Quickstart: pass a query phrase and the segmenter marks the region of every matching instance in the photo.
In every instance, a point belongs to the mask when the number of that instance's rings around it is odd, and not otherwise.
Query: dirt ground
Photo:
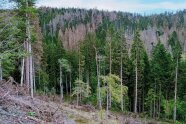
[[[55,97],[44,96],[38,95],[36,96],[32,99],[29,95],[25,86],[21,87],[17,84],[13,84],[9,82],[4,81],[0,81],[0,124],[148,124],[146,120],[143,121],[138,119],[127,117],[126,116],[112,113],[111,112],[109,117],[106,117],[104,110],[102,113],[99,111],[90,106],[85,105],[81,106],[79,106],[73,105],[68,103],[60,102],[59,97],[53,98]],[[153,124],[157,124],[155,123],[150,123]]]

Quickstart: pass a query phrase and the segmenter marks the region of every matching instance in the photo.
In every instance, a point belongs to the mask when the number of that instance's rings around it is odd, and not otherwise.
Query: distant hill
[[[119,30],[123,28],[125,29],[125,34],[127,41],[129,50],[131,47],[134,33],[137,29],[140,30],[141,38],[144,41],[145,47],[148,53],[152,52],[152,47],[156,45],[159,38],[162,43],[164,44],[167,49],[170,49],[167,41],[170,34],[174,31],[176,31],[182,46],[183,50],[186,51],[186,10],[175,12],[177,13],[170,13],[166,12],[161,14],[157,14],[145,16],[139,14],[135,14],[123,12],[117,12],[115,11],[111,12],[105,11],[101,11],[94,9],[87,10],[85,9],[81,9],[71,8],[65,9],[49,8],[45,7],[39,9],[40,17],[40,23],[42,27],[43,34],[55,37],[57,36],[63,43],[64,48],[71,50],[77,47],[79,41],[83,41],[85,36],[89,32],[96,32],[97,34],[101,31],[98,29],[107,29],[108,24],[113,23],[115,30]]]

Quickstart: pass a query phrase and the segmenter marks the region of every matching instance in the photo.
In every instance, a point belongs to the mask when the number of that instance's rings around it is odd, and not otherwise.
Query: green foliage
[[[28,111],[28,116],[30,116],[35,117],[36,115],[36,113],[31,111],[29,113]]]
[[[168,42],[170,45],[172,49],[173,59],[174,57],[175,63],[178,57],[179,60],[181,57],[182,49],[180,43],[180,41],[178,39],[177,33],[174,31],[169,38]]]
[[[66,72],[71,72],[71,69],[69,63],[67,59],[62,59],[64,58],[58,60],[59,64],[61,64],[62,68],[64,68]]]
[[[150,114],[149,110],[152,105],[152,100],[155,104],[156,114],[158,114],[159,101],[160,103],[160,117],[166,117],[172,118],[171,112],[173,111],[171,106],[174,97],[174,75],[175,57],[179,56],[178,94],[179,98],[177,108],[178,120],[184,121],[184,111],[185,100],[183,96],[186,95],[185,88],[186,67],[185,60],[180,56],[182,49],[177,35],[174,31],[169,38],[169,44],[171,47],[172,52],[167,51],[163,44],[159,40],[156,46],[154,46],[152,54],[147,54],[144,47],[143,42],[140,38],[140,31],[145,30],[153,26],[158,27],[156,33],[157,37],[164,35],[163,29],[169,29],[176,24],[178,28],[182,28],[184,20],[183,16],[185,11],[178,12],[179,15],[167,12],[159,15],[154,15],[150,16],[118,12],[115,13],[117,18],[111,22],[109,14],[103,11],[87,10],[71,8],[67,9],[47,8],[39,8],[40,23],[44,36],[44,54],[43,61],[46,62],[46,67],[45,71],[48,76],[49,81],[48,89],[54,88],[59,91],[58,81],[59,73],[59,66],[58,59],[62,58],[66,60],[62,63],[65,74],[70,71],[72,72],[73,95],[80,96],[82,95],[84,101],[97,106],[97,84],[96,61],[95,46],[99,55],[105,57],[104,61],[100,61],[100,73],[102,81],[101,84],[101,97],[103,106],[105,106],[106,100],[107,86],[112,95],[112,109],[117,110],[120,103],[121,86],[120,78],[116,75],[120,75],[120,62],[123,61],[123,83],[125,86],[123,87],[126,110],[132,111],[134,95],[135,69],[136,65],[138,68],[138,104],[139,114],[141,112]],[[95,33],[87,33],[84,40],[79,44],[78,49],[70,51],[71,50],[64,50],[57,35],[60,26],[63,34],[67,30],[71,30],[76,29],[79,24],[93,24],[96,23],[96,29]],[[131,48],[128,48],[123,34],[132,35],[135,31],[134,40]],[[112,74],[109,74],[109,61],[110,49],[111,47],[112,67]],[[69,19],[65,18],[67,14],[70,15]],[[66,44],[66,41],[60,41]],[[53,32],[53,36],[51,36],[51,32]],[[61,20],[58,22],[58,17]],[[89,93],[84,94],[85,91]],[[167,101],[164,100],[165,96]],[[52,29],[56,26],[56,29]],[[78,76],[80,78],[76,80]],[[95,18],[99,20],[94,20]],[[70,70],[68,69],[70,65]],[[90,88],[91,94],[89,91]]]
[[[174,101],[172,100],[168,100],[164,99],[163,98],[162,103],[164,110],[165,115],[167,118],[171,118],[170,117],[173,113]]]
[[[90,93],[91,93],[91,89],[89,85],[83,82],[82,80],[76,79],[74,83],[75,84],[75,88],[74,86],[72,96],[77,95],[75,96],[81,95],[83,97],[89,97]]]
[[[108,74],[110,75],[104,76],[99,77],[102,79],[103,83],[105,86],[106,87],[102,87],[101,90],[101,95],[102,97],[106,97],[107,88],[109,89],[107,90],[111,93],[114,100],[114,102],[118,102],[119,103],[121,102],[121,98],[120,96],[121,92],[121,88],[119,82],[120,82],[120,78],[116,75],[112,74]],[[122,90],[124,95],[127,93],[128,89],[126,86],[121,87],[124,89]]]

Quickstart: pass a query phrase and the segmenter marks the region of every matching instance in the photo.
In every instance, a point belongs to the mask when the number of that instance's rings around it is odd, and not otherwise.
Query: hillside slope
[[[140,30],[141,38],[144,41],[145,47],[149,54],[152,50],[152,46],[156,45],[158,40],[157,33],[161,41],[168,50],[170,48],[167,41],[170,34],[174,31],[176,31],[181,42],[182,47],[185,52],[186,50],[186,10],[177,12],[176,14],[166,12],[162,14],[157,15],[143,16],[136,14],[127,13],[121,12],[116,12],[100,11],[95,9],[89,10],[71,8],[67,9],[42,8],[40,9],[40,22],[42,29],[44,35],[49,35],[53,37],[57,35],[59,39],[63,42],[64,47],[71,50],[77,47],[79,41],[84,41],[85,35],[89,32],[98,32],[100,26],[106,29],[109,23],[113,23],[116,31],[123,28],[125,29],[125,35],[128,45],[128,47],[130,50],[133,39],[134,33],[138,28]]]
[[[99,123],[106,124],[140,124],[149,123],[154,124],[158,123],[158,122],[145,119],[135,118],[118,113],[113,113],[111,112],[109,117],[107,118],[106,119],[104,112],[101,120],[101,113],[97,110],[94,109],[89,106],[78,106],[67,103],[61,103],[57,96],[52,100],[53,97],[46,96],[40,95],[34,96],[36,97],[32,99],[26,92],[25,89],[27,87],[21,87],[18,85],[13,84],[13,85],[9,82],[0,81],[0,123],[3,124],[11,123],[18,124],[101,124]]]

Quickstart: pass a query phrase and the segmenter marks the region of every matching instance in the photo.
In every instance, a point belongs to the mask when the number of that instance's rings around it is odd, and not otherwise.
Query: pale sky
[[[107,10],[111,11],[115,10],[117,11],[132,12],[144,14],[144,13],[149,14],[160,13],[165,11],[169,11],[174,12],[180,10],[182,10],[186,8],[186,0],[38,0],[36,5],[37,7],[44,6],[61,8],[62,7],[69,8],[67,7],[84,8],[89,9],[96,8],[100,10]]]

